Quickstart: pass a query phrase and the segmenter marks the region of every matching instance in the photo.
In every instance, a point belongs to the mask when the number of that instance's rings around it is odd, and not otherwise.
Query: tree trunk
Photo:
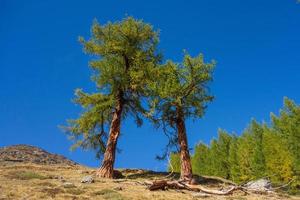
[[[102,166],[98,169],[97,174],[98,177],[109,178],[113,178],[114,176],[114,167],[115,157],[117,142],[120,132],[121,117],[123,108],[123,94],[124,93],[120,92],[117,98],[117,103],[112,119],[109,133],[109,137],[107,142],[106,149],[104,155],[103,161],[102,162]]]
[[[183,112],[181,106],[177,106],[176,111],[177,116],[176,117],[176,122],[178,134],[178,140],[180,147],[180,152],[181,168],[181,172],[180,179],[187,180],[191,180],[193,176],[192,171],[191,161],[189,152],[187,138],[185,124]]]

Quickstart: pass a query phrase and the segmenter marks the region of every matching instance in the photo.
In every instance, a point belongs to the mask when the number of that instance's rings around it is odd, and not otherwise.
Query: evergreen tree
[[[240,174],[240,178],[239,178],[241,182],[247,181],[254,178],[252,175],[251,163],[252,159],[251,160],[253,153],[253,145],[251,141],[252,139],[251,135],[247,132],[244,132],[240,137],[238,141],[237,158],[240,167],[239,170]]]
[[[252,136],[251,141],[253,144],[252,149],[253,147],[253,154],[251,157],[251,166],[253,177],[261,178],[261,177],[265,176],[265,160],[263,150],[263,133],[264,131],[261,125],[259,124],[254,120],[252,120],[252,121],[248,130],[248,131],[251,135]]]
[[[209,151],[211,167],[209,171],[209,175],[213,175],[218,176],[221,174],[221,160],[218,154],[219,153],[218,148],[218,143],[216,139],[212,139],[210,143],[210,147]]]
[[[122,119],[129,115],[135,117],[137,124],[141,126],[142,120],[142,115],[145,111],[142,105],[141,100],[146,97],[145,89],[147,84],[147,80],[152,76],[153,70],[160,60],[161,56],[156,52],[156,48],[158,41],[158,33],[153,30],[152,26],[141,21],[129,17],[119,22],[106,24],[102,26],[96,22],[92,26],[91,37],[88,41],[80,37],[80,41],[83,45],[85,52],[92,55],[94,59],[90,61],[90,65],[93,70],[92,80],[96,83],[97,90],[92,94],[85,93],[81,90],[77,90],[75,102],[82,106],[84,111],[78,119],[70,121],[68,131],[73,138],[79,140],[76,146],[90,147],[94,140],[96,145],[101,144],[99,154],[104,152],[104,156],[101,168],[98,170],[97,175],[101,177],[112,178],[117,142],[120,135],[120,128]],[[104,131],[105,127],[109,127],[109,134]],[[107,139],[106,146],[104,145]]]
[[[229,159],[230,147],[232,138],[230,134],[223,130],[219,130],[218,142],[218,146],[219,156],[221,159],[222,174],[221,176],[228,179],[230,178],[230,164]]]
[[[285,97],[284,100],[284,106],[282,110],[281,109],[280,114],[278,117],[273,114],[271,114],[272,121],[272,125],[274,129],[280,136],[283,140],[289,151],[292,155],[293,159],[293,168],[295,179],[297,180],[293,183],[299,187],[300,187],[300,106],[298,105],[293,101]]]
[[[193,173],[199,175],[210,175],[211,163],[210,164],[211,159],[210,158],[210,154],[209,147],[203,143],[200,143],[195,146],[194,153],[192,157],[192,165]]]
[[[181,158],[181,179],[192,179],[192,169],[189,151],[185,124],[185,120],[190,117],[195,118],[202,117],[205,109],[208,102],[212,101],[213,97],[208,94],[207,84],[212,80],[212,71],[214,67],[214,63],[205,63],[202,55],[193,58],[186,53],[182,63],[176,63],[169,61],[159,69],[159,75],[156,81],[152,85],[154,97],[153,105],[155,105],[156,111],[160,116],[155,118],[160,118],[160,123],[163,124],[165,131],[169,128],[173,129],[177,133],[171,137],[176,137],[179,145]]]
[[[240,180],[242,181],[246,181],[252,179],[260,178],[264,176],[265,174],[265,161],[263,151],[263,129],[260,124],[259,124],[254,120],[252,120],[249,126],[242,134],[242,135],[239,140],[237,155],[238,156],[238,160],[240,164]]]
[[[239,143],[238,138],[236,135],[233,135],[231,141],[229,148],[229,155],[228,160],[230,168],[230,179],[234,181],[235,182],[240,182],[240,167],[241,167],[238,159],[237,152]]]
[[[222,130],[219,130],[218,136],[218,140],[212,140],[210,148],[210,152],[212,167],[211,165],[212,174],[218,176],[225,178],[229,178],[230,176],[230,169],[229,156],[229,152],[231,140],[231,136],[226,132]]]
[[[273,183],[281,184],[282,183],[287,183],[293,176],[293,159],[292,155],[287,146],[286,143],[278,133],[271,129],[266,126],[264,126],[264,137],[263,146],[265,158],[266,168],[266,173]]]

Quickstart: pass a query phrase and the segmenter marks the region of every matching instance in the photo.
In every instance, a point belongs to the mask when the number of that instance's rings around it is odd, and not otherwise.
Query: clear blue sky
[[[77,117],[81,109],[71,103],[74,89],[78,87],[91,90],[94,84],[90,82],[90,71],[88,67],[88,56],[82,53],[82,48],[77,39],[79,35],[88,37],[93,19],[97,18],[100,23],[122,19],[127,14],[153,24],[155,28],[161,30],[161,46],[166,57],[180,62],[182,55],[182,49],[186,49],[193,55],[203,53],[208,60],[214,59],[218,62],[211,90],[216,97],[215,101],[210,105],[204,118],[195,122],[187,121],[187,128],[191,148],[200,140],[208,143],[217,133],[217,129],[221,128],[239,133],[246,127],[252,117],[259,121],[268,120],[270,111],[277,112],[282,105],[283,96],[287,96],[300,103],[300,5],[294,0],[255,0],[243,1],[239,0],[223,1],[219,0],[185,1],[141,1],[135,0],[95,1],[63,1],[59,0],[37,1],[0,0],[0,146],[22,143],[39,146],[51,152],[62,154],[78,162],[91,166],[99,166],[99,161],[95,160],[93,152],[84,152],[80,150],[69,152],[70,142],[57,126],[65,123],[65,119]],[[138,129],[130,119],[122,124],[122,136],[118,145],[123,151],[117,156],[116,167],[148,168],[155,170],[166,169],[165,163],[154,160],[155,155],[162,152],[166,141],[161,131],[157,131],[148,124]]]

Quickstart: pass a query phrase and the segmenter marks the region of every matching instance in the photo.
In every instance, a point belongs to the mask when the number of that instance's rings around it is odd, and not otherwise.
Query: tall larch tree
[[[218,133],[218,137],[217,140],[212,140],[210,147],[211,147],[210,152],[211,150],[210,156],[212,157],[210,157],[212,164],[211,168],[213,172],[213,174],[224,178],[230,178],[230,164],[228,159],[229,155],[230,145],[232,137],[226,131],[219,129]]]
[[[273,114],[271,115],[273,128],[276,133],[278,133],[283,140],[289,151],[292,155],[293,159],[293,169],[296,182],[292,183],[298,187],[300,187],[300,105],[295,103],[294,101],[286,97],[284,99],[284,105],[280,112],[279,116],[277,116]]]
[[[181,171],[181,179],[188,180],[192,179],[192,168],[188,144],[185,122],[185,120],[191,117],[194,118],[198,118],[203,116],[207,103],[213,100],[213,96],[210,95],[208,89],[208,84],[212,79],[212,73],[215,63],[205,63],[202,55],[193,58],[186,53],[182,63],[175,63],[171,61],[167,61],[165,65],[160,68],[160,72],[154,84],[154,98],[156,102],[154,103],[161,122],[165,130],[170,128],[175,131],[170,131],[176,139],[171,141],[178,141],[180,151]]]
[[[239,170],[239,178],[238,178],[240,182],[243,182],[253,179],[257,177],[252,177],[252,172],[251,163],[253,155],[253,147],[252,136],[251,134],[247,132],[243,132],[241,136],[239,137],[237,149],[237,159],[240,167]]]
[[[264,126],[264,136],[263,145],[264,155],[266,166],[266,173],[270,178],[273,183],[278,184],[286,183],[290,181],[293,176],[293,159],[292,154],[288,149],[288,145],[286,145],[286,143],[274,129],[270,128],[265,125]]]
[[[68,131],[73,138],[79,140],[74,146],[93,147],[98,148],[98,153],[104,155],[101,168],[97,172],[98,177],[113,178],[113,170],[118,139],[120,135],[121,122],[126,116],[131,115],[135,118],[138,125],[142,124],[142,114],[145,113],[142,102],[146,95],[145,90],[148,78],[152,76],[153,70],[161,60],[161,55],[157,52],[158,36],[158,32],[154,31],[152,26],[134,18],[129,17],[118,22],[101,25],[95,21],[92,27],[90,39],[86,40],[81,37],[80,40],[86,53],[92,55],[92,59],[89,63],[93,71],[92,79],[96,84],[96,92],[91,94],[85,93],[81,90],[77,90],[75,102],[84,107],[84,111],[77,120],[70,120]],[[109,130],[108,135],[105,130],[105,126]]]
[[[210,175],[211,163],[209,147],[205,144],[201,142],[202,143],[197,144],[194,149],[194,154],[192,157],[192,165],[193,173],[199,175]]]
[[[238,160],[237,153],[239,143],[238,138],[238,136],[234,135],[232,135],[232,137],[229,149],[228,161],[230,166],[230,179],[234,181],[235,182],[239,182],[240,178],[240,164]]]
[[[256,121],[257,120],[252,120],[250,125],[247,131],[252,135],[252,138],[251,143],[252,141],[253,154],[251,162],[251,165],[253,176],[255,176],[258,178],[264,177],[265,175],[265,158],[263,150],[264,131],[263,126]]]

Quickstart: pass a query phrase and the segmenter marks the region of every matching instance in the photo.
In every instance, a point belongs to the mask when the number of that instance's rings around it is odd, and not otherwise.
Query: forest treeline
[[[269,123],[259,123],[253,118],[247,128],[239,135],[229,133],[224,130],[218,130],[218,138],[211,140],[209,145],[202,142],[198,143],[194,149],[194,154],[191,156],[192,162],[193,173],[199,175],[209,175],[218,176],[232,180],[237,183],[241,183],[260,178],[265,177],[269,178],[274,184],[280,185],[288,182],[291,190],[296,191],[300,189],[300,106],[290,99],[284,97],[284,105],[277,116],[271,112],[271,118]],[[180,158],[178,153],[172,153],[170,157],[170,163],[169,170],[173,169],[176,173],[180,171]]]

